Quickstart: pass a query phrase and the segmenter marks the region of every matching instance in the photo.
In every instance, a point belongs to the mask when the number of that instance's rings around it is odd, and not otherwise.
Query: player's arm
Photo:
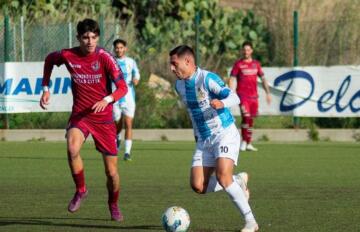
[[[266,100],[268,105],[270,105],[271,101],[271,97],[269,85],[267,81],[264,76],[264,74],[261,68],[260,64],[258,64],[258,74],[261,79],[262,85],[266,93]]]
[[[237,76],[239,72],[239,67],[238,69],[237,61],[233,66],[233,67],[230,73],[229,84],[229,88],[235,92],[237,87]]]
[[[235,92],[237,87],[237,78],[233,76],[230,76],[229,81],[229,88]]]
[[[133,79],[132,80],[134,86],[138,85],[140,78],[140,73],[136,63],[134,59],[133,61],[133,65],[132,74]]]
[[[52,53],[51,53],[46,57],[44,65],[43,76],[42,83],[43,89],[43,93],[40,99],[40,104],[41,108],[46,110],[48,108],[45,106],[49,105],[50,95],[49,87],[50,79],[54,64],[55,65],[59,66],[59,65],[63,64],[63,59],[61,53],[62,52],[57,51]]]
[[[115,59],[109,54],[105,52],[103,56],[104,63],[106,72],[110,75],[110,78],[115,85],[116,88],[114,92],[113,92],[107,96],[106,96],[101,100],[95,103],[92,107],[95,113],[103,111],[107,106],[109,104],[117,101],[126,94],[128,90],[126,84],[124,80],[123,74],[121,70],[116,63]]]
[[[224,82],[222,81],[220,77],[214,74],[209,74],[205,79],[205,85],[211,93],[213,93],[216,97],[217,98],[211,100],[210,105],[215,109],[219,109],[231,107],[240,103],[240,100],[236,93],[229,88],[225,86]]]

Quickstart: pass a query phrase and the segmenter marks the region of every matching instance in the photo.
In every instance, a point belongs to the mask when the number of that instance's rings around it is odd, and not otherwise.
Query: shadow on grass
[[[0,228],[4,226],[18,225],[31,226],[42,226],[65,227],[81,228],[88,229],[114,229],[127,231],[132,230],[154,230],[161,231],[162,227],[159,225],[145,225],[129,226],[125,226],[120,223],[117,225],[113,225],[118,222],[114,222],[104,219],[82,218],[73,219],[75,218],[18,218],[14,218],[0,217]],[[80,223],[83,221],[100,221],[109,224],[107,225],[96,224],[84,223]],[[76,220],[80,222],[78,223],[54,222],[54,220],[69,220],[73,221]]]
[[[64,157],[58,158],[60,157],[53,157],[49,156],[45,157],[40,157],[32,156],[34,157],[24,156],[0,156],[0,159],[11,159],[28,160],[66,160],[66,161],[68,160],[66,155],[65,153]],[[101,160],[101,156],[94,158],[90,158],[86,157],[84,158],[82,157],[83,160]]]
[[[70,218],[64,217],[60,218],[60,217],[56,218],[44,217],[43,218],[37,217],[27,218],[21,217],[23,218],[18,218],[0,217],[0,228],[6,226],[41,226],[64,227],[68,227],[84,229],[99,229],[106,230],[106,229],[110,230],[115,229],[125,231],[148,230],[159,231],[163,231],[163,228],[159,225],[145,225],[129,226],[125,226],[120,223],[117,225],[113,225],[119,222],[112,222],[107,219],[81,218]],[[239,230],[223,230],[201,229],[196,229],[197,232],[219,232],[221,231],[234,232]],[[55,220],[69,220],[73,221],[75,220],[80,222],[78,223],[72,223],[56,222],[52,222]],[[97,221],[100,223],[107,223],[108,225],[92,224],[88,223],[84,223],[84,221]],[[190,229],[190,231],[194,231],[190,227]],[[109,224],[114,224],[110,226]]]

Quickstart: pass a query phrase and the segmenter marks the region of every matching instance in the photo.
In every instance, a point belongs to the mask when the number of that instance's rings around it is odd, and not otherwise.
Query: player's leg
[[[242,120],[241,125],[241,133],[242,139],[240,149],[241,151],[245,151],[250,140],[250,132],[249,130],[250,126],[249,126],[251,119],[249,105],[247,100],[243,98],[240,107]]]
[[[232,175],[233,181],[235,181],[240,186],[244,193],[247,201],[248,201],[250,196],[250,192],[247,186],[248,180],[248,174],[245,172],[241,172],[236,175]],[[219,182],[216,176],[217,175],[211,175],[208,180],[208,183],[206,189],[206,193],[215,192],[219,191],[224,190],[222,186]]]
[[[111,215],[112,220],[120,221],[124,219],[119,209],[117,204],[119,196],[120,185],[119,181],[118,164],[116,141],[116,129],[114,124],[109,124],[93,123],[90,131],[94,140],[96,148],[102,154],[105,168],[105,173],[107,178],[108,204]]]
[[[218,180],[220,184],[224,189],[227,193],[234,204],[243,216],[244,216],[246,224],[242,231],[246,232],[258,231],[258,226],[254,216],[245,194],[243,190],[237,182],[233,180],[233,174],[234,161],[228,158],[223,158],[221,157],[217,159],[216,171],[216,175]]]
[[[105,167],[105,172],[107,179],[108,200],[108,204],[112,220],[121,221],[123,220],[123,216],[119,208],[118,207],[118,203],[120,188],[120,179],[118,171],[118,167],[117,163],[118,157],[107,154],[103,154],[104,165]]]
[[[200,194],[204,194],[208,192],[207,190],[209,185],[210,178],[212,175],[215,169],[215,161],[212,156],[210,158],[210,154],[204,146],[204,144],[201,140],[196,143],[196,148],[193,155],[191,172],[190,175],[190,184],[192,188],[195,192]],[[211,184],[215,184],[216,186],[216,182],[212,181]],[[213,192],[215,191],[211,191],[209,192]],[[216,187],[211,187],[214,188]]]
[[[131,90],[133,91],[129,90],[130,93],[126,96],[126,101],[123,105],[122,111],[124,116],[125,132],[125,149],[124,160],[130,161],[131,159],[132,138],[132,130],[133,120],[135,113],[135,101],[133,89]]]
[[[69,212],[75,212],[80,208],[81,202],[87,195],[87,189],[86,189],[84,173],[83,162],[80,155],[80,150],[85,139],[86,135],[78,128],[72,127],[74,128],[68,129],[66,137],[67,137],[67,150],[68,162],[76,188],[76,191],[73,198],[70,202],[68,206]],[[76,125],[80,127],[82,125]]]
[[[125,125],[125,152],[124,159],[127,160],[131,160],[131,155],[130,157],[132,145],[132,132],[133,118],[129,116],[125,115],[124,117]]]
[[[235,125],[233,125],[226,129],[223,137],[217,142],[213,146],[214,155],[216,159],[216,176],[219,183],[224,189],[231,199],[232,201],[244,217],[246,222],[246,225],[243,231],[256,231],[258,227],[248,202],[248,191],[246,186],[248,177],[246,173],[240,173],[234,177],[233,172],[234,166],[237,165],[239,153],[239,142],[240,136],[237,129]],[[253,230],[246,230],[247,226],[248,227]]]
[[[119,114],[122,116],[118,119],[120,120],[115,121],[116,125],[116,129],[117,137],[116,136],[117,142],[117,148],[120,149],[121,143],[121,134],[123,126],[123,120],[124,122],[122,115],[123,114]]]
[[[202,143],[198,141],[193,157],[193,162],[191,172],[190,180],[192,189],[196,192],[201,194],[215,192],[223,190],[223,187],[219,183],[217,179],[216,175],[213,175],[216,165],[216,161],[214,155],[209,152],[206,148],[204,148]],[[249,192],[247,188],[247,173],[243,172],[232,176],[233,180],[237,182],[246,193],[247,199],[249,198]],[[235,138],[237,145],[239,142],[239,137],[236,126],[234,129],[238,136]],[[237,148],[238,151],[238,145]]]
[[[123,122],[122,114],[119,103],[117,101],[113,106],[113,118],[115,123],[117,135],[117,147],[119,150],[121,143],[121,134]]]
[[[196,193],[203,194],[210,192],[215,192],[213,191],[209,191],[207,190],[209,186],[210,177],[211,177],[215,169],[214,167],[192,166],[194,167],[191,168],[190,183],[192,188]],[[215,184],[216,185],[217,183],[213,181],[210,183],[211,189],[216,188],[212,186]],[[218,185],[218,189],[220,187],[221,190],[221,186]]]
[[[248,140],[246,150],[251,151],[257,151],[258,149],[253,146],[251,142],[252,140],[253,128],[254,124],[254,120],[257,115],[258,109],[258,100],[256,99],[252,99],[249,104],[250,116],[248,120]]]

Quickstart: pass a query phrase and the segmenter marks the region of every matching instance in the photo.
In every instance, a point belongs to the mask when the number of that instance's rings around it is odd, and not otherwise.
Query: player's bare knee
[[[69,146],[67,152],[69,161],[70,160],[74,160],[78,158],[79,158],[80,154],[78,149],[74,147]]]
[[[221,173],[216,173],[216,176],[219,184],[224,188],[228,187],[233,181],[232,176],[233,175],[229,175],[225,173],[223,173],[219,172]]]
[[[112,179],[116,179],[118,176],[118,172],[115,168],[114,170],[106,170],[105,173],[108,178]]]
[[[201,194],[205,194],[206,193],[206,189],[204,185],[205,184],[199,183],[191,183],[191,187],[195,193]]]

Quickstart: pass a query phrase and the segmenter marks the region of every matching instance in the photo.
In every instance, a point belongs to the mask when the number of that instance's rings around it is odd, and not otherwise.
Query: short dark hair
[[[78,35],[82,35],[87,32],[92,32],[98,35],[100,35],[100,30],[99,25],[96,20],[91,19],[87,18],[81,21],[77,24],[77,31]]]
[[[120,43],[124,45],[126,47],[127,46],[127,42],[125,40],[121,39],[116,39],[113,43],[113,47],[117,47],[115,46]]]
[[[192,48],[186,45],[182,45],[178,46],[173,49],[169,52],[169,56],[177,55],[177,56],[190,55],[195,59],[195,54]]]
[[[244,48],[246,46],[251,46],[249,47],[253,48],[253,46],[251,42],[250,41],[246,41],[242,44],[242,48]]]

